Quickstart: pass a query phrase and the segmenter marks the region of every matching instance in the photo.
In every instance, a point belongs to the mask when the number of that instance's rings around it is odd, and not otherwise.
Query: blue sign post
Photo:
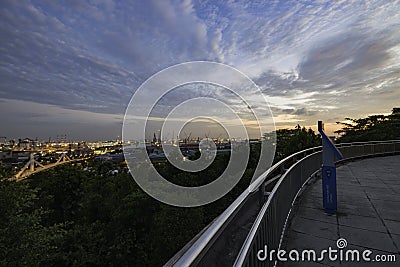
[[[318,130],[321,135],[322,139],[322,163],[322,180],[323,202],[323,207],[328,215],[332,215],[336,213],[337,209],[337,197],[336,174],[336,169],[334,159],[335,154],[339,160],[343,158],[341,153],[335,146],[328,136],[324,133],[324,126],[322,121],[318,121]]]

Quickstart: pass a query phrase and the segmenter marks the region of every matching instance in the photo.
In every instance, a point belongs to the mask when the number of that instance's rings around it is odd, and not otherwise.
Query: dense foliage
[[[255,144],[244,176],[232,191],[216,202],[197,208],[177,208],[156,201],[141,190],[131,177],[124,162],[99,162],[91,161],[80,166],[65,165],[43,172],[38,173],[21,182],[0,181],[0,266],[160,266],[164,263],[226,208],[249,184],[259,158],[259,146]],[[209,168],[199,173],[184,173],[167,163],[158,163],[156,168],[172,182],[188,186],[204,184],[219,176],[229,160],[229,155],[220,155]],[[298,127],[292,130],[278,130],[277,159],[311,146],[319,145],[320,139],[313,131]],[[10,169],[2,168],[2,177],[9,175]]]
[[[12,169],[11,165],[7,165],[2,163],[0,163],[0,180],[4,178],[10,177],[12,174]]]
[[[338,122],[338,124],[343,125],[343,128],[335,132],[341,135],[338,140],[341,142],[370,141],[393,140],[400,139],[400,108],[393,108],[391,115],[374,115],[363,118],[356,119],[346,118],[347,122]]]
[[[320,135],[315,134],[315,132],[311,129],[307,129],[298,125],[293,129],[283,129],[277,130],[277,144],[275,157],[275,161],[280,160],[287,156],[299,151],[309,148],[321,145],[321,139]]]

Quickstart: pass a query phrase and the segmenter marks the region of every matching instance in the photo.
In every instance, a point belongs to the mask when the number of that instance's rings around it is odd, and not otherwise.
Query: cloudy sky
[[[100,0],[96,1],[28,1],[0,0],[0,136],[45,138],[66,134],[69,139],[111,139],[121,135],[122,118],[130,99],[139,86],[152,75],[172,65],[184,62],[204,60],[224,63],[236,68],[250,77],[266,95],[278,127],[292,127],[298,123],[307,126],[315,125],[318,119],[324,120],[328,128],[346,117],[362,117],[370,114],[389,113],[392,108],[400,105],[400,2],[391,0],[383,1],[319,1],[315,0],[227,1],[202,0],[196,1],[169,1],[165,0],[133,1]]]

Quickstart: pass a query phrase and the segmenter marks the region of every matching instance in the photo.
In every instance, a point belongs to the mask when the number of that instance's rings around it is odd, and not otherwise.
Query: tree
[[[38,201],[37,190],[29,188],[28,183],[20,182],[1,181],[0,187],[0,266],[38,266],[50,260],[57,250],[57,245],[63,237],[64,232],[61,226],[56,224],[49,227],[43,226],[42,219],[47,212],[45,208],[35,208],[35,203]]]
[[[82,167],[66,164],[47,171],[40,172],[21,182],[0,181],[0,266],[158,266],[162,265],[233,202],[248,186],[257,165],[260,152],[260,143],[251,144],[250,158],[244,175],[232,190],[223,197],[202,207],[192,208],[181,208],[169,206],[159,202],[148,195],[138,186],[127,171],[127,166],[119,162],[88,162],[84,171]],[[197,173],[188,173],[178,169],[168,162],[160,162],[154,167],[169,181],[185,186],[199,186],[207,184],[218,178],[224,171],[230,159],[230,154],[218,155],[209,167]],[[279,156],[284,157],[299,150],[321,144],[320,138],[310,129],[298,127],[291,130],[277,130],[278,144],[277,149]],[[135,168],[148,168],[148,166],[138,164]],[[119,169],[118,174],[113,174],[109,171]],[[239,150],[231,153],[241,153]]]
[[[341,142],[369,141],[376,141],[396,139],[400,139],[400,108],[393,108],[391,114],[386,116],[384,115],[372,115],[365,118],[361,118],[357,119],[346,118],[346,122],[337,122],[338,124],[343,125],[343,128],[334,132],[342,135],[337,139]]]
[[[311,128],[307,129],[298,125],[293,129],[280,129],[276,131],[277,139],[277,144],[276,151],[275,162],[280,160],[292,154],[305,149],[321,145],[321,139],[320,135],[315,134],[315,133]]]
[[[1,161],[0,164],[0,180],[11,177],[12,175],[12,170],[11,165],[7,165],[2,163]]]

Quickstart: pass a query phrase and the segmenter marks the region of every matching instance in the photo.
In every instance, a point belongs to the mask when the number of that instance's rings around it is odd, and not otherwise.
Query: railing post
[[[336,169],[334,161],[335,153],[339,159],[342,159],[342,156],[333,143],[325,133],[324,128],[322,121],[318,121],[318,130],[322,137],[322,181],[323,203],[323,207],[328,215],[332,215],[336,213],[337,209],[337,197],[336,174]]]

